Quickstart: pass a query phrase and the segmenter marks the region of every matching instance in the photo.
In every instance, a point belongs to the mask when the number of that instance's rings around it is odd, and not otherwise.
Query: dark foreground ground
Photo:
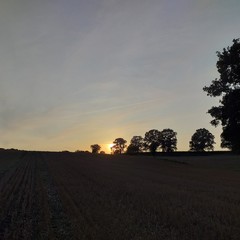
[[[146,239],[205,240],[211,239],[218,240],[232,239],[240,240],[240,156],[222,155],[182,157],[121,156],[95,155],[80,153],[54,153],[7,151],[0,151],[0,240],[31,239],[35,240],[62,239],[97,239],[111,240],[115,239],[134,240]]]

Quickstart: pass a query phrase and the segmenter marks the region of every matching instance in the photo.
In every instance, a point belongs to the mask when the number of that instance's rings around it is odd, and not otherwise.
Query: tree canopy
[[[138,153],[143,151],[144,141],[143,137],[139,136],[133,136],[130,142],[130,144],[127,149],[127,153]]]
[[[213,97],[221,97],[219,106],[214,106],[207,112],[214,118],[210,123],[215,126],[221,124],[223,131],[221,135],[221,147],[226,147],[234,151],[240,151],[240,39],[234,39],[231,47],[224,48],[222,52],[217,52],[218,60],[216,65],[218,71],[220,75],[219,79],[213,80],[211,85],[202,89],[208,94],[206,95]]]
[[[176,135],[178,134],[171,129],[167,128],[168,129],[164,129],[161,131],[154,129],[151,130],[145,133],[144,141],[143,145],[145,150],[149,150],[151,153],[155,153],[159,147],[160,148],[161,148],[163,152],[172,152],[176,150],[177,149],[176,144],[177,146],[177,140]]]
[[[91,144],[92,153],[99,153],[99,152],[101,148],[101,146],[97,144],[93,144],[92,146]]]
[[[161,131],[161,139],[160,143],[161,141],[160,148],[161,148],[163,152],[172,152],[177,149],[176,144],[177,146],[177,139],[176,137],[177,133],[173,131],[174,130],[167,128],[169,129],[163,129],[163,131]]]
[[[191,140],[189,143],[190,151],[201,151],[210,150],[214,150],[213,144],[215,144],[214,140],[214,136],[208,130],[204,128],[200,128],[202,129],[197,129],[195,133],[192,135]]]
[[[125,151],[123,150],[128,146],[126,145],[127,141],[125,139],[121,138],[116,138],[113,142],[114,145],[112,146],[111,150],[112,150],[114,154],[121,154]]]
[[[153,129],[145,133],[144,142],[144,146],[145,150],[149,150],[150,152],[154,154],[159,146],[160,146],[161,142],[162,136],[160,131],[155,129]]]

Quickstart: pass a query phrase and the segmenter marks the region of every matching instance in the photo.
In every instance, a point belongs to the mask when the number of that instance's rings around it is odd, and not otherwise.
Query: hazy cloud
[[[217,76],[215,65],[217,59],[215,52],[231,44],[231,39],[239,37],[240,18],[238,12],[240,4],[237,0],[223,1],[198,1],[182,0],[178,1],[156,0],[145,1],[141,0],[126,1],[118,0],[83,1],[71,0],[49,1],[5,0],[0,3],[0,118],[1,145],[25,148],[61,149],[64,143],[66,148],[75,149],[79,138],[79,145],[85,147],[98,140],[106,143],[121,134],[122,137],[131,138],[131,134],[142,134],[153,127],[161,129],[169,126],[180,132],[178,136],[181,141],[180,149],[188,149],[188,139],[184,139],[201,126],[209,128],[218,136],[221,129],[213,129],[208,123],[210,119],[205,113],[215,100],[207,98],[201,88]],[[61,138],[61,144],[56,142]]]

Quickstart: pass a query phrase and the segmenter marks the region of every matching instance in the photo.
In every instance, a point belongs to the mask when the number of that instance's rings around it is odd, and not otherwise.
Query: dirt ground
[[[9,151],[0,151],[0,240],[31,239],[65,239],[101,239],[136,239],[174,239],[178,240],[209,239],[240,239],[240,156],[182,157],[121,156],[97,155],[82,153],[56,153]]]

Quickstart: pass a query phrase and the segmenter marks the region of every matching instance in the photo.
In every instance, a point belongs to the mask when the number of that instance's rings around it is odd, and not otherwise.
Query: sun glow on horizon
[[[114,145],[115,144],[112,143],[108,144],[108,147],[111,149]]]
[[[114,145],[115,144],[111,143],[109,145],[108,143],[108,148],[111,152],[111,150]]]
[[[112,152],[111,148],[115,145],[112,143],[105,143],[100,146],[102,146],[101,151],[102,149],[105,153],[109,154],[113,153]]]

